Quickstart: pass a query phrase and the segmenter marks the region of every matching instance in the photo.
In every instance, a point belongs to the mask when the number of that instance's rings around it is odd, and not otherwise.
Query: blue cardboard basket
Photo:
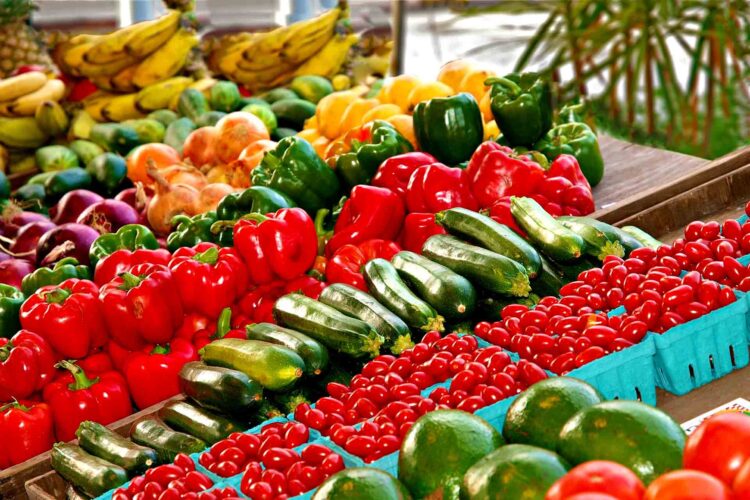
[[[747,365],[750,360],[748,345],[750,338],[747,316],[750,304],[745,294],[737,292],[737,301],[713,312],[673,328],[661,335],[652,334],[656,348],[655,358],[656,378],[657,386],[678,395],[682,395]]]
[[[618,399],[638,400],[651,405],[656,405],[656,375],[654,365],[655,345],[650,335],[637,344],[621,351],[615,352],[569,372],[567,376],[581,379],[595,386],[604,396],[607,400]]]
[[[475,412],[476,415],[482,418],[492,425],[498,432],[502,432],[506,414],[511,404],[518,397],[515,395],[497,402],[493,404],[480,409]]]

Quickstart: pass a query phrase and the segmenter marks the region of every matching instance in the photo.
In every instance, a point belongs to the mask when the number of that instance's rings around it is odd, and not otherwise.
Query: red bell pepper
[[[224,338],[247,339],[247,335],[244,328],[232,328],[232,309],[228,307],[221,312],[218,318],[214,329],[205,328],[196,332],[192,339],[192,343],[196,351],[200,351],[204,346],[215,340]]]
[[[390,157],[381,164],[371,181],[371,184],[378,187],[388,188],[400,196],[406,202],[406,193],[408,184],[413,172],[419,167],[437,162],[438,160],[430,154],[423,152],[411,152]]]
[[[122,372],[126,361],[132,352],[129,350],[121,346],[116,342],[114,340],[110,340],[106,347],[107,353],[112,361],[114,368],[118,371]]]
[[[10,339],[0,338],[0,402],[26,398],[42,388],[54,378],[56,357],[52,349],[44,338],[32,332],[25,330],[20,330]]]
[[[206,316],[198,313],[189,313],[184,316],[183,323],[177,331],[174,338],[181,338],[191,341],[197,332],[207,329],[214,321]]]
[[[542,193],[552,201],[562,205],[562,213],[576,215],[585,215],[593,212],[595,208],[591,186],[582,172],[577,159],[571,155],[565,154],[557,157],[552,163],[547,174],[547,178],[542,187]],[[553,183],[555,193],[554,197],[547,193],[551,190],[547,183]],[[559,178],[567,179],[571,185],[562,187],[563,183]]]
[[[106,425],[132,414],[132,408],[126,382],[118,372],[112,371],[101,373],[92,379],[75,363],[63,360],[57,366],[70,372],[45,387],[43,397],[52,410],[57,440],[66,441],[74,439],[76,430],[82,421],[89,420]],[[162,386],[163,380],[154,379],[149,383],[153,386]]]
[[[238,252],[232,248],[221,248],[214,243],[202,242],[193,247],[181,247],[174,253],[169,265],[184,307],[185,312],[197,312],[216,319],[224,308],[233,303],[247,287],[248,277],[247,269]]]
[[[388,260],[401,250],[395,242],[378,239],[372,239],[357,245],[345,245],[337,249],[329,261],[326,268],[326,280],[331,283],[344,283],[360,289],[366,292],[368,291],[362,272],[363,265],[376,258],[382,258]]]
[[[334,233],[326,245],[325,251],[327,256],[332,256],[337,249],[346,244],[356,245],[372,239],[394,240],[400,231],[405,213],[404,204],[399,196],[389,189],[365,185],[357,185],[352,189],[350,198],[345,202],[334,227]]]
[[[484,208],[491,207],[501,198],[508,196],[527,196],[536,193],[545,176],[545,170],[539,165],[525,156],[516,156],[512,149],[490,141],[480,145],[472,156],[465,171],[473,194],[480,207]]]
[[[50,449],[55,441],[52,416],[49,405],[39,402],[21,402],[16,401],[0,407],[0,470],[23,462]]]
[[[488,209],[481,211],[496,221],[507,226],[516,232],[516,233],[525,238],[527,237],[526,233],[517,224],[510,210],[510,196],[506,196],[496,200],[498,201]]]
[[[183,321],[183,309],[171,271],[166,266],[153,264],[139,264],[128,272],[124,272],[101,288],[100,297],[106,321],[113,339],[123,347],[133,350],[143,347],[144,343],[166,343],[170,341]]]
[[[406,196],[406,204],[408,212],[429,212],[436,213],[440,211],[456,207],[462,207],[471,210],[477,210],[477,204],[471,192],[465,171],[459,168],[451,168],[439,162],[419,167],[413,172],[408,184]]]
[[[167,265],[172,257],[169,251],[163,248],[155,250],[141,249],[133,251],[125,249],[118,250],[103,259],[99,260],[96,266],[94,280],[100,287],[111,281],[122,272],[128,271],[136,265],[145,263]]]
[[[275,281],[270,283],[258,286],[243,296],[238,303],[239,308],[243,315],[248,318],[251,322],[258,323],[263,322],[276,323],[273,314],[273,306],[278,298],[285,294],[286,281]]]
[[[125,362],[124,371],[125,377],[133,399],[138,408],[142,409],[180,393],[178,373],[186,362],[198,360],[197,350],[189,341],[182,339],[174,339],[169,345],[150,345],[143,349],[132,353]]]
[[[277,279],[289,280],[305,273],[313,266],[317,252],[317,236],[314,222],[304,210],[299,208],[288,208],[266,215],[253,213],[245,216],[234,227],[234,244],[248,266],[250,282],[257,285],[269,283]]]
[[[20,320],[23,328],[35,332],[44,338],[56,352],[67,358],[82,358],[88,355],[92,349],[103,346],[107,341],[108,335],[98,297],[99,287],[91,281],[71,278],[56,286],[45,286],[39,289],[25,301],[20,310]]]
[[[111,356],[106,352],[99,352],[90,355],[83,359],[77,361],[78,366],[87,374],[93,376],[113,370],[114,368],[113,362]]]
[[[435,213],[410,213],[405,217],[403,227],[398,241],[403,249],[421,254],[424,242],[431,236],[438,234],[447,234],[446,230],[440,225],[435,222]]]
[[[311,298],[316,299],[318,298],[320,294],[327,285],[325,282],[310,275],[304,275],[286,283],[284,290],[284,294],[297,293],[301,293]]]

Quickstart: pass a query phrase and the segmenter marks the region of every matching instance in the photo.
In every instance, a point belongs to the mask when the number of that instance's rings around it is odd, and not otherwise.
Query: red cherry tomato
[[[644,500],[731,500],[731,493],[727,486],[718,479],[704,472],[693,470],[676,470],[659,477],[650,484],[645,493]]]
[[[626,467],[617,463],[609,461],[590,461],[577,466],[553,484],[546,494],[545,500],[566,500],[579,493],[606,493],[619,500],[641,500],[646,488],[636,474]]]
[[[685,468],[700,470],[715,476],[728,484],[732,484],[733,480],[742,464],[750,459],[750,417],[740,413],[723,413],[711,417],[702,423],[689,437],[685,446],[683,464]]]

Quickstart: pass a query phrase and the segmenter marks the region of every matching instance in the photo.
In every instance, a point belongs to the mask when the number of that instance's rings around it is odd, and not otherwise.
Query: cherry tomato
[[[235,475],[242,471],[241,467],[242,463],[238,463],[233,461],[225,460],[216,463],[214,468],[211,471],[218,475],[222,477],[230,477]]]
[[[548,378],[546,372],[535,363],[524,360],[520,360],[517,364],[519,373],[519,378],[525,385],[529,386],[541,380]]]
[[[178,500],[182,498],[181,492],[174,488],[167,488],[158,496],[157,500]]]
[[[606,355],[604,349],[598,346],[592,346],[579,353],[575,358],[574,363],[577,368],[602,357]]]
[[[689,241],[693,241],[699,239],[701,234],[702,229],[704,225],[704,223],[700,221],[692,221],[685,227],[684,231],[685,239]]]
[[[185,476],[185,485],[189,491],[197,492],[205,490],[213,486],[212,480],[203,474],[197,471],[190,471]]]
[[[248,485],[246,490],[241,491],[254,500],[272,500],[275,496],[273,488],[271,485],[265,482],[260,481]]]
[[[576,355],[572,352],[565,352],[554,359],[550,365],[550,371],[558,375],[565,373],[575,368],[574,359]]]
[[[357,456],[362,457],[369,455],[373,451],[375,450],[376,442],[374,438],[370,436],[366,436],[352,435],[347,441],[344,448],[349,452]]]
[[[519,317],[525,312],[529,310],[528,306],[520,304],[511,304],[504,307],[501,311],[501,317],[504,319]]]
[[[701,471],[693,470],[676,470],[661,476],[652,482],[648,487],[645,493],[644,500],[730,500],[731,494],[727,486],[718,479]]]
[[[466,398],[461,401],[456,405],[456,409],[468,412],[473,413],[480,408],[484,407],[486,404],[482,397],[477,395],[478,396],[471,396]]]
[[[285,470],[294,463],[300,461],[300,455],[293,450],[279,447],[274,447],[266,450],[262,455],[262,459],[263,463],[267,469]]]
[[[702,423],[689,437],[685,446],[683,465],[687,468],[701,470],[717,477],[728,484],[732,483],[741,465],[750,459],[750,417],[740,413],[723,413],[711,417]]]
[[[324,458],[320,465],[321,472],[327,476],[329,476],[344,469],[345,467],[344,461],[342,456],[337,453],[331,453],[326,457]]]
[[[577,466],[569,471],[566,475],[556,481],[546,494],[545,500],[567,500],[573,495],[580,493],[606,493],[619,500],[641,500],[646,488],[636,474],[626,467],[617,463],[609,461],[590,461]]]
[[[185,473],[179,466],[172,464],[164,464],[147,470],[144,476],[147,482],[155,482],[164,487],[173,480],[183,477]]]

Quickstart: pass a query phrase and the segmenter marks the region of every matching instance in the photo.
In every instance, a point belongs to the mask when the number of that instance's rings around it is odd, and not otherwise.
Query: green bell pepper
[[[156,238],[149,228],[139,224],[129,224],[122,226],[117,232],[104,234],[97,238],[92,244],[89,251],[91,264],[94,269],[98,261],[121,249],[127,249],[131,250],[142,249],[158,249],[159,245]]]
[[[19,315],[20,309],[25,299],[24,294],[17,288],[13,286],[5,284],[0,284],[0,337],[5,338],[10,338],[21,328],[20,324]]]
[[[79,265],[79,262],[74,257],[66,257],[55,263],[54,267],[50,268],[46,267],[40,268],[22,278],[21,287],[23,294],[27,297],[31,295],[38,289],[44,286],[51,285],[57,285],[68,279],[74,278],[81,279],[92,279],[90,268],[84,265]]]
[[[541,139],[534,145],[534,149],[545,155],[550,162],[554,161],[560,154],[569,154],[575,156],[578,161],[582,172],[592,187],[596,186],[602,179],[604,172],[604,163],[596,135],[585,123],[564,123],[553,128]]]
[[[536,73],[512,73],[503,77],[490,78],[485,81],[485,85],[490,85],[491,110],[499,129],[511,146],[531,146],[552,127],[552,97],[549,82],[541,77]]]
[[[201,242],[214,242],[215,236],[211,231],[211,226],[217,221],[216,216],[216,211],[210,211],[205,213],[189,217],[185,215],[176,215],[171,221],[174,228],[167,238],[167,247],[170,252],[174,252],[178,248],[182,247],[193,246]]]
[[[210,228],[215,237],[215,241],[222,246],[233,246],[233,227],[235,222],[244,215],[251,213],[267,214],[283,208],[296,207],[294,201],[284,194],[271,188],[260,186],[252,186],[243,191],[226,195],[219,203],[216,210],[217,222]]]
[[[413,121],[415,134],[421,150],[430,153],[440,161],[450,166],[456,165],[468,160],[483,140],[483,122],[480,109],[472,94],[461,93],[452,97],[440,98],[434,98],[420,103],[414,108]]]
[[[340,185],[338,179],[332,169],[319,157],[310,143],[303,139],[295,136],[291,136],[280,140],[276,148],[266,153],[260,163],[251,173],[252,185],[269,187],[281,192],[290,198],[299,206],[311,214],[315,214],[318,209],[332,205],[339,196]]]
[[[409,141],[402,136],[390,123],[380,120],[375,120],[366,133],[367,137],[364,141],[352,140],[351,151],[337,156],[335,162],[335,169],[344,182],[351,187],[360,184],[368,184],[382,162],[391,157],[404,153],[410,153],[413,149]]]

